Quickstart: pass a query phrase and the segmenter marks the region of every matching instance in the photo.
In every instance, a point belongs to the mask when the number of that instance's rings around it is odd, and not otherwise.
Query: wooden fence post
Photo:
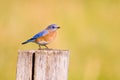
[[[17,69],[16,80],[67,80],[68,78],[68,72],[69,56],[69,51],[67,50],[54,50],[56,49],[49,50],[43,49],[45,50],[36,50],[20,51],[18,52],[18,56]]]

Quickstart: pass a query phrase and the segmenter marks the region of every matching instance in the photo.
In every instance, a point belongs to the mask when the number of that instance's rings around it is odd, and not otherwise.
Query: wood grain
[[[60,50],[52,49],[50,50],[32,50],[24,51],[20,51],[18,55],[17,71],[17,76],[16,80],[67,80],[68,78],[68,72],[69,56],[69,51],[67,50]]]

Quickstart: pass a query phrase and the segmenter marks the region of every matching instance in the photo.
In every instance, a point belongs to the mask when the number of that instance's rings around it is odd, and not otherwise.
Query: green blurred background
[[[69,80],[120,80],[120,0],[65,0],[48,0],[0,0],[0,80],[15,80],[16,76],[16,70],[17,56],[18,50],[38,49],[37,48],[39,47],[35,44],[31,43],[24,46],[20,43],[31,37],[43,29],[48,25],[54,23],[58,24],[62,28],[57,32],[59,32],[55,41],[49,45],[47,45],[51,48],[63,49],[67,49],[71,51],[70,52],[69,77],[68,75]]]

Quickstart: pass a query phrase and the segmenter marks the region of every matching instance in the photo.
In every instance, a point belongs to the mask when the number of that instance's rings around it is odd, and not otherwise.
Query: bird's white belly
[[[44,45],[48,44],[48,42],[44,41],[40,41],[38,42],[37,43],[37,44]]]

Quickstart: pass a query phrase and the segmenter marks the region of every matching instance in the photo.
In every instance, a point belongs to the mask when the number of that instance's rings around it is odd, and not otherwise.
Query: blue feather
[[[43,36],[47,34],[49,32],[46,30],[44,30],[40,32],[34,36],[32,37],[35,39],[36,39]]]
[[[21,44],[25,44],[29,42],[33,42],[34,40],[47,34],[48,34],[48,31],[46,30],[44,30],[35,35],[33,37],[26,41]]]

